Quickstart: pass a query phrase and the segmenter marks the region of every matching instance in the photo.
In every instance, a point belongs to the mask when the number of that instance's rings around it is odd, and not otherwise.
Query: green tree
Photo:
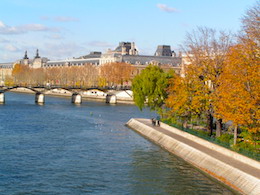
[[[169,73],[165,73],[160,67],[153,65],[149,65],[149,66],[145,68],[142,72],[133,79],[132,88],[133,89],[134,101],[135,103],[139,108],[141,110],[145,107],[145,103],[151,110],[155,110],[160,113],[162,111],[162,107],[164,104],[165,100],[167,97],[167,92],[166,90],[168,86],[168,81],[171,76],[171,74]]]

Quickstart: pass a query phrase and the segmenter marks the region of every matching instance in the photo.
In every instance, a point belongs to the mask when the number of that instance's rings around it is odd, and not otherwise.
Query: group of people
[[[157,117],[156,119],[154,118],[151,119],[153,127],[154,126],[160,126],[160,119]]]

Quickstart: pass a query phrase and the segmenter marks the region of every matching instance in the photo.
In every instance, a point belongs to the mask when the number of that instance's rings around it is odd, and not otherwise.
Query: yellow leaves
[[[241,125],[247,128],[251,132],[259,132],[260,122],[260,69],[259,42],[258,44],[250,39],[243,38],[239,44],[233,46],[223,43],[215,43],[219,46],[219,50],[211,50],[214,52],[207,53],[213,48],[208,48],[208,50],[203,51],[203,45],[193,41],[193,37],[191,37],[188,47],[191,53],[187,53],[190,62],[185,69],[185,78],[176,77],[169,87],[169,96],[167,100],[167,104],[172,110],[174,112],[181,115],[187,113],[194,115],[203,113],[205,114],[209,109],[213,108],[213,113],[215,118],[221,118],[225,121],[233,121],[234,124]],[[200,40],[204,40],[202,36]]]
[[[108,82],[111,84],[121,84],[125,81],[126,81],[130,80],[133,70],[134,72],[134,67],[129,64],[125,63],[107,63],[109,64],[105,64],[100,67],[100,76],[103,78]]]
[[[230,50],[228,54],[226,63],[224,67],[218,83],[219,87],[217,89],[215,99],[215,109],[218,115],[224,117],[222,118],[226,121],[230,120],[237,124],[247,126],[248,130],[254,132],[259,131],[259,122],[257,122],[259,119],[260,85],[260,67],[259,58],[255,57],[249,54],[254,53],[249,49],[253,47],[247,44],[252,44],[252,42],[247,40],[246,45],[240,44],[233,46]]]
[[[29,79],[30,75],[29,71],[29,67],[25,65],[17,64],[16,64],[12,72],[12,76],[15,78],[15,82],[20,82],[18,83],[25,84]]]
[[[204,81],[203,81],[199,78],[200,72],[196,71],[196,67],[192,65],[190,65],[186,75],[185,78],[179,77],[181,76],[176,76],[175,78],[170,80],[170,85],[168,89],[168,91],[169,95],[167,101],[166,99],[166,104],[170,109],[171,107],[172,112],[179,114],[181,116],[191,117],[193,115],[199,115],[206,111],[208,109],[209,105],[208,100],[209,100],[209,96],[208,91],[204,85]]]

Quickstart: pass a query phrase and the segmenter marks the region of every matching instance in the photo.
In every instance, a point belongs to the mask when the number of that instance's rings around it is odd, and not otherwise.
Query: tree
[[[260,69],[259,65],[260,63],[260,59],[257,57],[249,50],[252,46],[248,45],[244,45],[238,44],[230,49],[227,62],[219,81],[219,87],[217,90],[218,95],[216,101],[215,105],[216,113],[220,116],[226,121],[232,121],[235,128],[234,137],[234,144],[236,144],[237,130],[238,125],[246,126],[249,132],[256,133],[260,133],[260,124],[259,120],[260,116],[259,106],[260,98]]]
[[[36,69],[30,69],[30,81],[31,79],[30,83],[36,85],[43,85],[46,78],[45,77],[45,70],[42,68],[38,68]]]
[[[201,104],[203,102],[204,113],[206,114],[207,122],[207,129],[210,136],[213,132],[213,126],[214,106],[213,97],[214,97],[216,88],[218,87],[217,82],[222,72],[223,65],[225,61],[228,50],[231,44],[231,34],[223,32],[218,32],[213,29],[207,28],[199,28],[193,32],[187,34],[186,41],[183,47],[182,47],[185,53],[190,64],[186,67],[185,78],[189,82],[195,85],[193,90],[194,92],[190,94],[192,98],[192,102],[197,101]],[[221,133],[221,119],[217,117],[217,125],[218,129],[215,131],[218,137]],[[196,109],[191,108],[195,113],[196,114]],[[194,102],[190,105],[194,108]]]
[[[167,97],[167,92],[166,90],[168,85],[168,81],[170,77],[170,74],[163,72],[163,70],[157,66],[151,65],[149,65],[149,66],[142,70],[140,74],[135,76],[132,83],[132,88],[134,97],[134,101],[135,103],[139,108],[141,110],[144,108],[146,103],[151,110],[155,110],[161,112],[162,110],[162,106],[164,105],[166,97]]]
[[[82,71],[84,83],[85,86],[89,87],[94,86],[98,86],[98,68],[96,66],[89,64],[85,64]]]
[[[12,72],[12,75],[15,79],[15,84],[29,84],[31,79],[30,78],[31,74],[30,73],[30,68],[28,66],[19,64],[16,64]]]
[[[183,123],[183,127],[187,127],[188,122],[193,119],[197,119],[202,117],[209,108],[209,103],[207,93],[208,95],[208,88],[204,86],[203,80],[197,78],[196,72],[198,71],[196,66],[191,65],[186,72],[186,77],[182,77],[177,75],[169,81],[169,85],[168,92],[169,94],[166,103],[167,107],[170,108],[169,114],[174,118],[175,122],[181,121]]]
[[[243,19],[243,29],[242,36],[239,35],[238,42],[235,46],[231,47],[228,53],[226,62],[219,80],[219,85],[217,92],[215,107],[216,113],[226,121],[232,121],[234,126],[234,144],[237,144],[237,130],[239,125],[245,127],[252,136],[250,137],[259,139],[260,127],[260,111],[259,107],[260,103],[260,63],[259,46],[260,30],[259,26],[260,18],[260,2],[258,1],[257,5],[248,10],[246,15]]]
[[[244,16],[242,20],[243,28],[242,28],[243,30],[244,36],[245,34],[248,38],[252,40],[259,45],[260,43],[260,24],[259,26],[260,20],[260,2],[259,0],[255,3],[257,4],[251,8],[247,11],[245,16]]]
[[[134,68],[131,64],[114,62],[116,63],[109,63],[105,64],[100,67],[100,77],[105,79],[107,81],[107,85],[111,86],[114,85],[123,85],[125,81],[126,82],[130,80],[132,72],[133,72]]]

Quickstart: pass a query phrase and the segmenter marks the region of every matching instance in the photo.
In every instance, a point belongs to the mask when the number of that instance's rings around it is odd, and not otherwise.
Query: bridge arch
[[[12,86],[14,87],[9,87],[1,90],[1,92],[4,92],[2,93],[10,91],[13,89],[23,88],[24,89],[28,89],[33,92],[36,93],[42,92],[40,90],[36,90],[36,89],[32,87],[18,86]]]
[[[72,89],[61,87],[56,87],[54,88],[43,88],[45,89],[41,92],[45,94],[47,94],[45,93],[52,92],[54,90],[64,90],[71,93],[72,94],[76,92]]]

